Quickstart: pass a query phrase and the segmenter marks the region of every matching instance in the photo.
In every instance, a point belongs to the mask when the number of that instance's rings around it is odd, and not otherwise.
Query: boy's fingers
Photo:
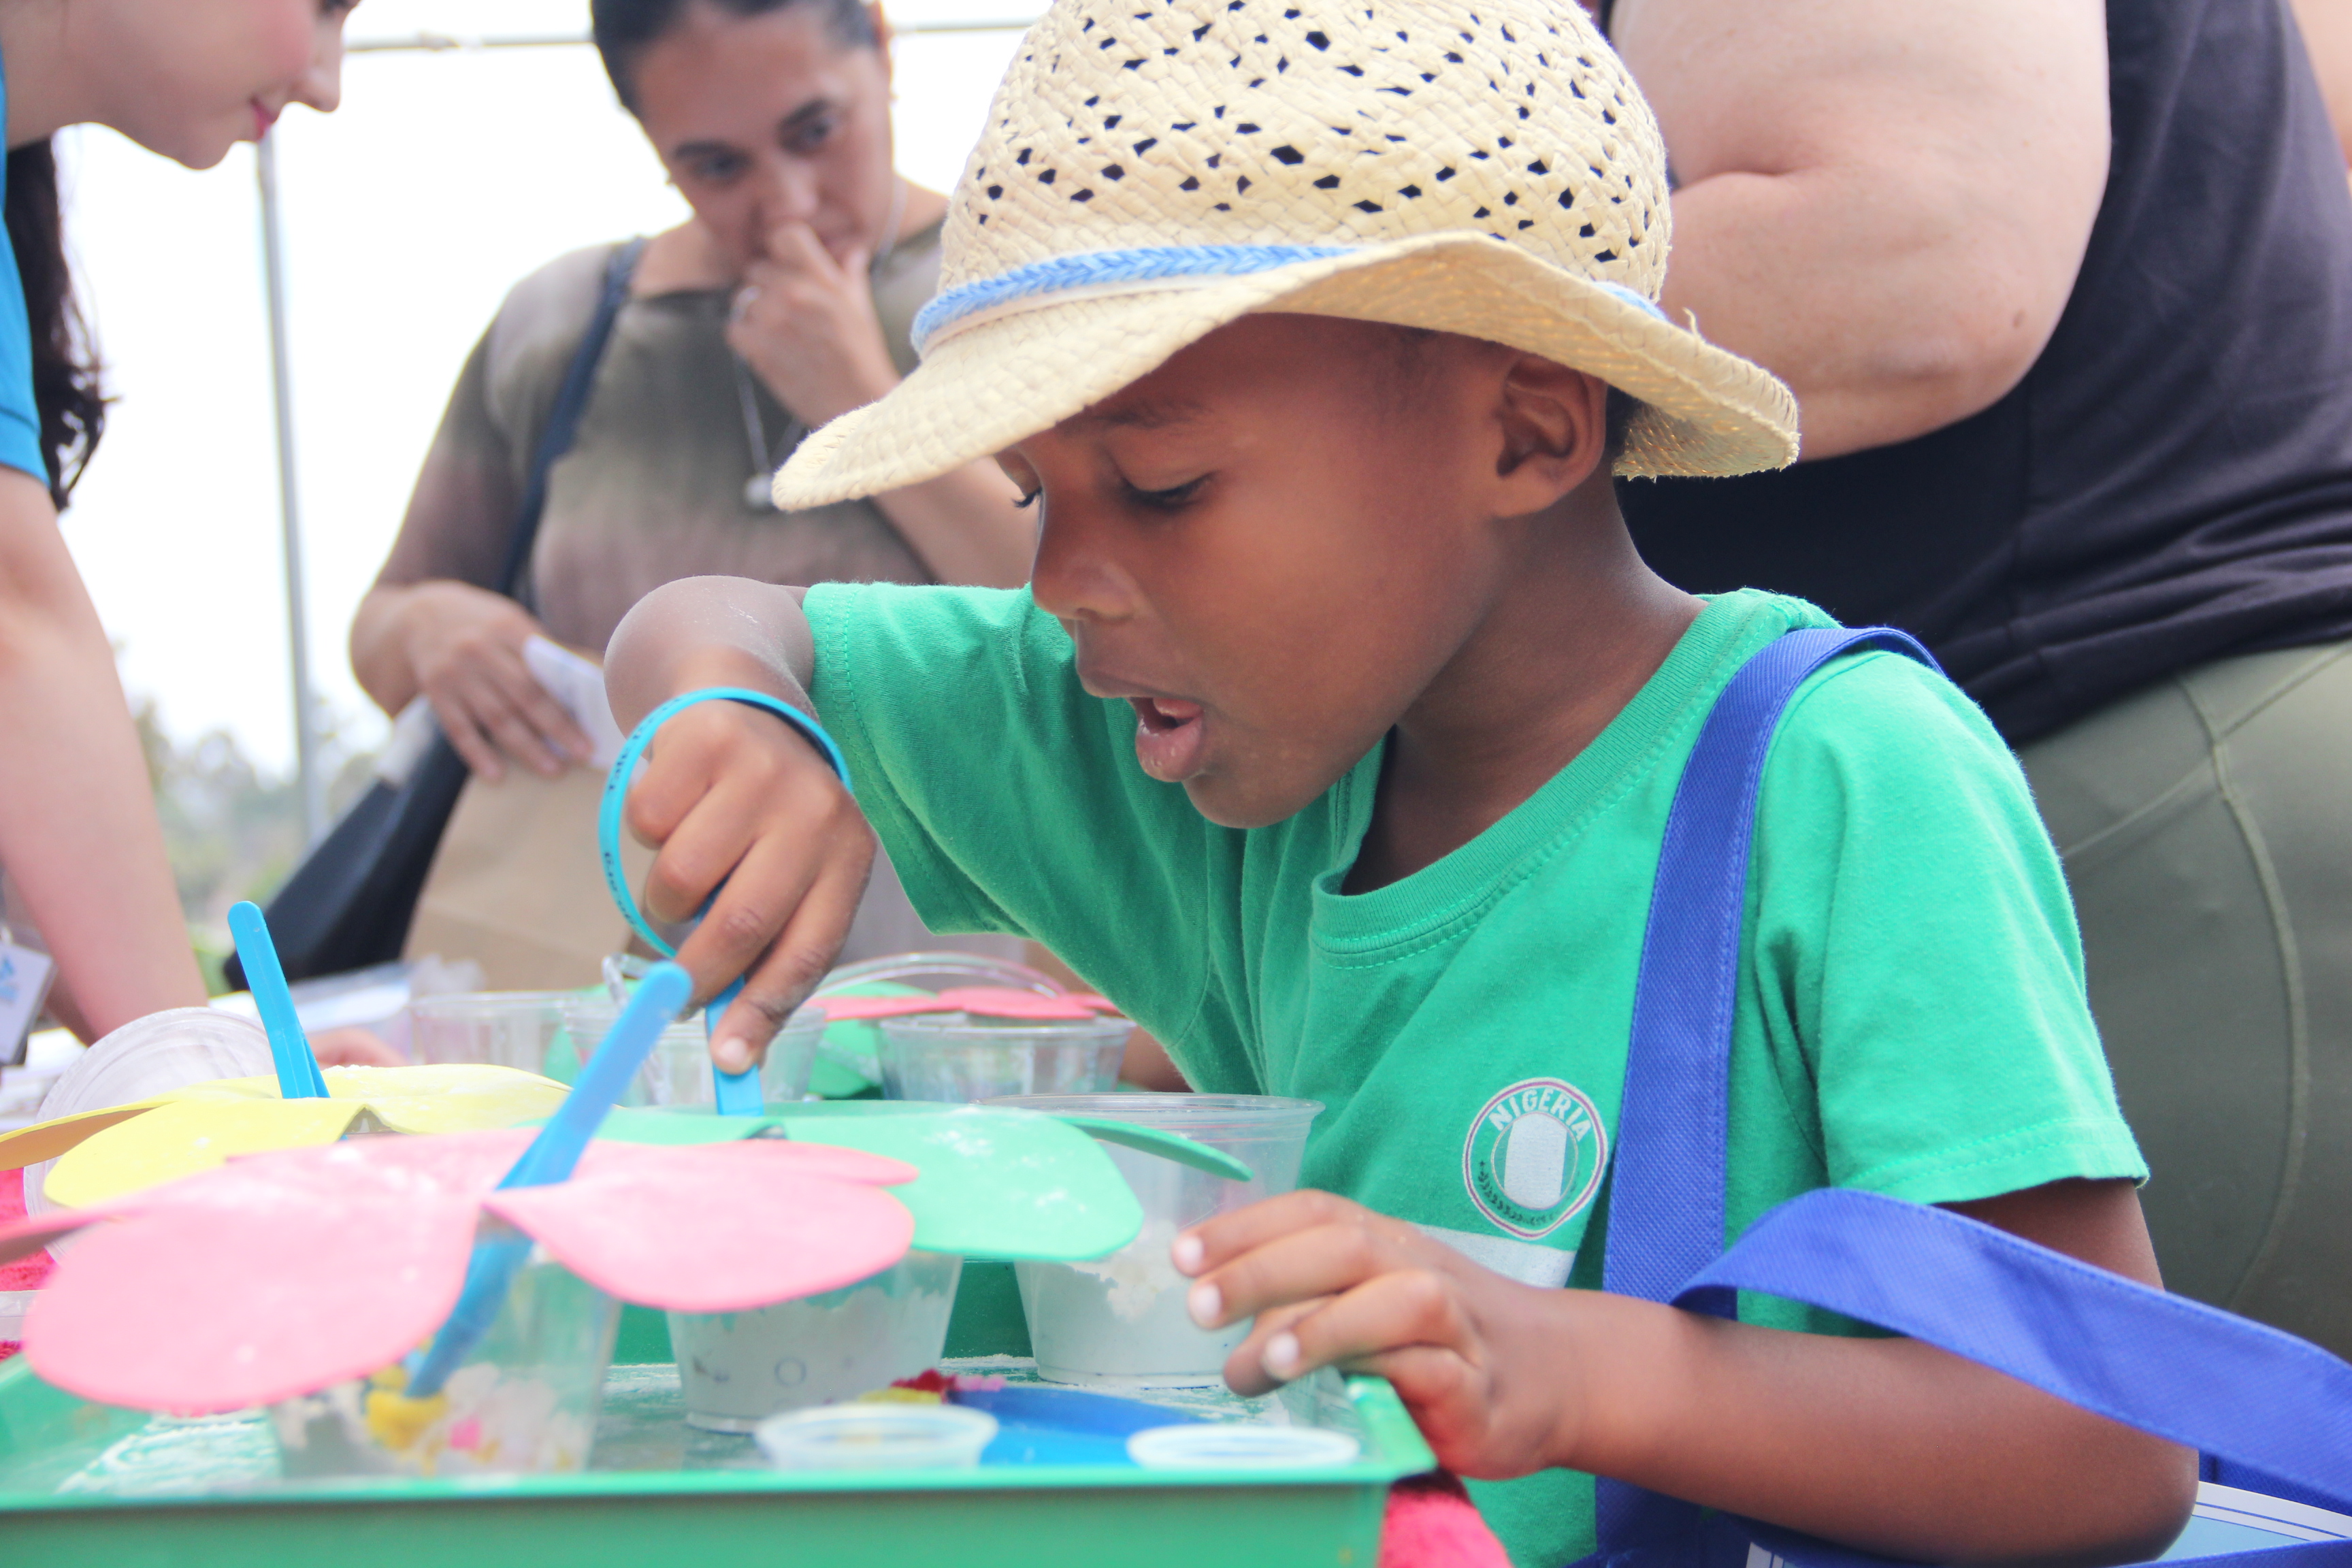
[[[1345,1290],[1370,1278],[1399,1268],[1423,1267],[1443,1269],[1456,1256],[1413,1227],[1324,1194],[1300,1192],[1221,1218],[1215,1236],[1205,1226],[1177,1238],[1171,1255],[1179,1269],[1196,1277],[1187,1305],[1195,1321],[1207,1328],[1235,1321],[1290,1301]],[[1234,1256],[1236,1237],[1252,1244]],[[1221,1253],[1227,1258],[1221,1266],[1213,1262]]]
[[[1180,1234],[1171,1247],[1171,1259],[1179,1270],[1195,1279],[1249,1251],[1295,1232],[1328,1224],[1344,1223],[1355,1216],[1370,1216],[1370,1212],[1344,1198],[1317,1189],[1301,1189],[1262,1200],[1230,1214],[1208,1220]]]
[[[677,961],[694,976],[696,1000],[704,1001],[754,967],[779,937],[817,879],[822,864],[805,845],[773,836],[744,845],[737,860],[722,867],[702,887],[719,889],[693,932],[679,947]],[[697,823],[706,816],[727,816],[720,803],[713,798],[691,815],[672,843],[682,843],[696,836]],[[715,854],[699,865],[707,868],[721,857]],[[709,847],[720,850],[723,838]]]
[[[634,837],[659,850],[646,886],[644,906],[655,920],[672,924],[689,919],[748,850],[760,824],[778,799],[798,803],[803,790],[815,788],[817,803],[837,793],[831,773],[814,750],[774,718],[731,703],[709,702],[685,710],[665,724],[648,753],[648,766],[629,792],[625,818]]]
[[[1254,1397],[1278,1386],[1280,1380],[1269,1377],[1264,1370],[1262,1352],[1265,1341],[1327,1305],[1326,1299],[1318,1298],[1267,1311],[1260,1316],[1250,1335],[1229,1354],[1223,1370],[1226,1383],[1234,1392]]]
[[[1380,1275],[1286,1321],[1269,1315],[1261,1321],[1230,1362],[1245,1371],[1252,1352],[1267,1383],[1288,1382],[1325,1365],[1353,1364],[1411,1346],[1433,1347],[1464,1360],[1473,1349],[1474,1330],[1452,1279],[1426,1269],[1402,1269]]]
[[[1194,1321],[1205,1329],[1221,1327],[1296,1301],[1344,1292],[1394,1269],[1412,1267],[1418,1258],[1392,1246],[1373,1226],[1340,1222],[1294,1233],[1276,1243],[1257,1248],[1198,1279],[1187,1294],[1187,1308]]]
[[[713,1037],[713,1060],[725,1071],[740,1071],[764,1057],[766,1047],[791,1015],[824,977],[845,938],[865,888],[872,859],[870,837],[860,853],[843,853],[829,858],[764,958],[747,978],[742,994],[727,1009]]]
[[[651,921],[663,925],[678,925],[696,917],[716,889],[731,875],[751,849],[754,819],[730,816],[724,802],[706,793],[667,836],[648,870],[641,895],[641,907]],[[710,938],[693,944],[699,952],[718,946],[719,931],[713,928]],[[759,950],[755,947],[740,953],[737,972]]]

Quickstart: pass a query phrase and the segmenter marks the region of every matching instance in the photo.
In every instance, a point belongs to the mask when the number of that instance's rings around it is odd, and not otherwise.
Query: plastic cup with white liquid
[[[987,1018],[959,1012],[886,1019],[880,1026],[879,1062],[886,1099],[972,1103],[1007,1096],[1088,1096],[1114,1089],[1127,1040],[1136,1026],[1119,1017],[1055,1020]]]
[[[717,1102],[707,1027],[699,1013],[667,1026],[621,1104],[627,1107],[705,1106]],[[767,1103],[798,1101],[806,1094],[824,1025],[821,1014],[806,1009],[793,1015],[773,1038],[760,1072],[761,1100]],[[609,1031],[622,1009],[607,998],[573,996],[562,1009],[565,1036],[575,1048],[589,1049]]]
[[[730,1313],[668,1313],[668,1325],[690,1425],[713,1431],[749,1432],[772,1415],[854,1398],[934,1367],[942,1355],[963,1259],[956,1255],[916,1250],[884,1270],[839,1289],[755,1310]]]
[[[436,1395],[421,1401],[404,1398],[405,1371],[397,1363],[378,1373],[275,1404],[268,1411],[285,1477],[299,1479],[371,1475],[447,1476],[553,1473],[583,1470],[589,1463],[619,1315],[616,1300],[536,1250],[513,1282],[490,1327]],[[484,1230],[511,1237],[503,1223],[485,1218]]]
[[[538,1074],[544,1069],[547,1048],[562,1026],[564,1005],[576,999],[573,992],[519,991],[447,994],[417,998],[410,1003],[410,1055],[415,1062],[496,1065]]]
[[[1136,1241],[1104,1258],[1075,1263],[1016,1263],[1015,1270],[1039,1373],[1055,1382],[1134,1388],[1213,1385],[1221,1380],[1224,1360],[1248,1334],[1246,1321],[1213,1332],[1195,1326],[1184,1306],[1190,1281],[1176,1272],[1168,1252],[1176,1235],[1195,1224],[1296,1188],[1309,1125],[1323,1107],[1317,1101],[1271,1097],[1113,1093],[1003,1098],[988,1103],[1057,1114],[1108,1118],[1180,1133],[1242,1160],[1255,1173],[1246,1183],[1218,1176],[1114,1143],[1101,1145],[1135,1192],[1146,1216]]]

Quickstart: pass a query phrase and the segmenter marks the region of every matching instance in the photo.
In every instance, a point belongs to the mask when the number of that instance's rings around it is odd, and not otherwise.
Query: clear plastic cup
[[[886,1099],[969,1103],[1006,1096],[1082,1095],[1108,1091],[1115,1087],[1125,1045],[1135,1026],[1121,1017],[1054,1021],[993,1019],[953,1013],[885,1019],[880,1031],[879,1063]]]
[[[879,1469],[961,1468],[975,1467],[998,1429],[997,1419],[984,1412],[951,1405],[877,1405],[804,1410],[779,1415],[759,1425],[756,1440],[773,1466],[782,1469]]]
[[[666,1028],[621,1104],[627,1106],[697,1106],[715,1104],[716,1091],[706,1025],[699,1012]],[[823,1016],[810,1009],[795,1014],[773,1038],[759,1075],[762,1101],[799,1101],[806,1093],[824,1026]],[[620,1007],[605,997],[570,998],[562,1009],[564,1037],[550,1053],[584,1063],[619,1016]]]
[[[839,968],[830,973],[811,997],[813,1001],[835,995],[935,993],[955,985],[989,984],[1050,996],[1063,994],[1060,984],[1027,966],[981,954],[949,951],[890,954]],[[882,1081],[878,1060],[880,1025],[874,1020],[844,1020],[827,1026],[821,1053],[873,1084]]]
[[[936,1365],[942,1353],[962,1264],[958,1255],[911,1250],[895,1266],[840,1289],[743,1312],[719,1314],[668,1313],[668,1325],[690,1425],[711,1430],[746,1433],[778,1413],[837,1402],[881,1388]]]
[[[574,999],[571,992],[525,991],[440,995],[418,998],[410,1003],[410,1056],[418,1063],[462,1063],[496,1065],[535,1073],[543,1071],[548,1047],[562,1026],[564,1005]]]
[[[269,1407],[284,1474],[292,1479],[378,1475],[539,1474],[585,1469],[593,1440],[619,1314],[618,1302],[534,1248],[488,1332],[434,1399],[415,1402],[399,1394],[406,1375],[396,1366]],[[512,1238],[517,1232],[486,1218],[481,1234]]]
[[[1168,1254],[1175,1235],[1192,1225],[1296,1187],[1308,1127],[1323,1108],[1318,1101],[1269,1097],[1121,1093],[1004,1098],[989,1103],[1039,1111],[1109,1118],[1180,1133],[1240,1159],[1256,1173],[1249,1183],[1233,1181],[1113,1143],[1100,1145],[1129,1182],[1144,1209],[1144,1225],[1135,1242],[1104,1258],[1071,1264],[1017,1262],[1015,1270],[1039,1373],[1053,1382],[1133,1387],[1209,1386],[1221,1381],[1224,1359],[1248,1334],[1246,1321],[1213,1332],[1195,1327],[1184,1308],[1189,1281],[1176,1272]]]

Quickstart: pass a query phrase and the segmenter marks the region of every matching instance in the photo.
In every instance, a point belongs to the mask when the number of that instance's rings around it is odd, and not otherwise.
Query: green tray
[[[592,1470],[564,1477],[287,1483],[275,1479],[274,1447],[262,1422],[175,1423],[84,1402],[42,1383],[21,1357],[0,1366],[0,1531],[11,1561],[135,1568],[499,1568],[542,1563],[565,1568],[657,1568],[669,1563],[820,1565],[932,1563],[1028,1568],[1081,1563],[1168,1568],[1374,1568],[1388,1485],[1434,1462],[1391,1385],[1371,1376],[1300,1384],[1282,1396],[1292,1418],[1352,1429],[1363,1448],[1350,1464],[1277,1472],[1173,1472],[1087,1466],[992,1467],[961,1471],[782,1473],[761,1468],[751,1441],[684,1428],[673,1367],[615,1365]],[[1202,1408],[1241,1402],[1221,1393],[1139,1396]],[[1021,1379],[1024,1363],[1001,1355],[961,1364]],[[248,1489],[197,1492],[198,1479],[216,1489],[225,1476]]]

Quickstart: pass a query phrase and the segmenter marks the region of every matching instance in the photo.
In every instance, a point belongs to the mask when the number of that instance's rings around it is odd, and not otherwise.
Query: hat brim
[[[1789,389],[1769,373],[1605,289],[1477,232],[1424,235],[1244,276],[1156,283],[1026,300],[959,325],[932,344],[921,364],[884,398],[830,422],[805,439],[773,481],[778,505],[795,510],[876,495],[939,477],[1057,425],[1153,371],[1181,349],[1248,313],[1320,314],[1450,332],[1505,343],[1600,377],[1642,403],[1615,472],[1631,477],[1724,476],[1784,467],[1797,457],[1797,408]]]

